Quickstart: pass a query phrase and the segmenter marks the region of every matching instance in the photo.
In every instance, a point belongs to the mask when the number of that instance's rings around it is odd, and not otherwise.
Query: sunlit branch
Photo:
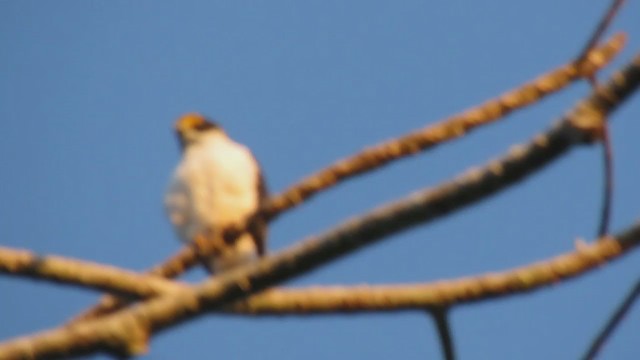
[[[605,44],[589,52],[579,61],[573,62],[558,68],[495,99],[426,128],[368,149],[336,163],[306,178],[278,195],[272,196],[265,210],[272,218],[309,198],[315,194],[349,178],[377,168],[389,162],[427,149],[441,142],[459,137],[476,127],[498,119],[516,109],[531,104],[545,96],[557,91],[579,78],[589,76],[607,64],[623,47],[625,40],[624,34],[618,34]],[[192,247],[185,247],[169,259],[151,270],[150,273],[171,277],[178,275],[198,262],[198,257]],[[107,313],[128,303],[108,295],[101,299],[100,303],[72,320],[77,321]]]
[[[574,146],[593,140],[593,130],[635,90],[640,82],[640,55],[621,72],[616,73],[606,85],[598,88],[586,100],[582,101],[554,127],[528,144],[514,148],[504,157],[476,170],[470,171],[452,181],[435,188],[419,192],[399,201],[378,208],[364,215],[347,221],[325,233],[308,239],[278,253],[214,277],[195,287],[150,299],[113,314],[93,320],[89,320],[0,344],[0,357],[62,357],[102,351],[120,355],[135,355],[146,351],[149,339],[153,334],[186,321],[205,311],[215,309],[302,274],[383,238],[468,206],[512,185],[558,158]],[[621,251],[627,245],[620,245],[613,251]],[[551,278],[558,276],[552,271],[546,271]],[[531,279],[523,278],[519,282],[526,282]]]
[[[607,237],[593,244],[580,244],[575,251],[540,262],[501,272],[427,283],[383,285],[337,286],[320,286],[309,288],[275,288],[235,302],[215,311],[255,315],[307,315],[331,313],[370,312],[416,310],[428,308],[434,309],[527,292],[582,274],[618,257],[640,242],[640,222],[635,227],[615,239]],[[142,298],[160,294],[167,294],[184,289],[186,286],[162,279],[130,272],[107,266],[65,258],[50,256],[39,258],[28,252],[0,248],[0,271],[22,276],[119,293],[131,297]]]
[[[266,291],[230,305],[222,311],[232,311],[243,314],[262,315],[309,315],[331,313],[390,312],[430,308],[437,309],[442,307],[466,304],[495,298],[516,295],[554,285],[561,281],[585,274],[610,261],[614,260],[640,244],[640,221],[626,232],[615,237],[604,237],[599,241],[589,244],[579,244],[574,251],[539,262],[504,271],[429,283],[399,284],[391,285],[331,286],[295,289],[278,288]]]
[[[159,277],[141,274],[106,265],[102,265],[91,262],[55,256],[38,256],[28,251],[0,247],[0,273],[4,273],[39,280],[91,288],[132,297],[143,298],[168,293],[182,289],[182,285]]]
[[[448,306],[516,294],[555,284],[559,281],[582,274],[622,255],[640,244],[640,221],[628,230],[614,237],[607,237],[591,244],[578,243],[575,251],[545,261],[504,272],[421,285],[363,287],[359,288],[319,288],[315,290],[273,290],[236,303],[229,310],[258,314],[301,314],[376,311],[397,311]],[[213,280],[193,291],[189,288],[168,296],[162,296],[118,313],[111,315],[0,344],[0,358],[53,358],[84,354],[101,350],[116,354],[138,354],[146,350],[149,332],[161,325],[152,322],[175,321],[216,306],[220,281]]]
[[[586,54],[583,60],[565,65],[485,103],[422,129],[368,148],[352,156],[339,161],[293,185],[283,193],[271,198],[265,210],[269,217],[275,217],[280,213],[301,203],[319,192],[335,185],[340,182],[380,167],[392,161],[424,151],[444,142],[461,137],[478,127],[490,123],[507,115],[513,111],[539,101],[543,97],[558,91],[577,79],[590,76],[607,63],[616,55],[625,43],[625,35],[617,34],[606,44]]]

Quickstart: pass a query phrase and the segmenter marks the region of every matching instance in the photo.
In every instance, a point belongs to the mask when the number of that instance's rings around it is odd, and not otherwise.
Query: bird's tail
[[[247,232],[245,232],[236,239],[233,244],[229,244],[219,252],[204,261],[206,268],[212,273],[218,273],[229,270],[235,267],[254,261],[258,258],[258,250],[251,234]]]

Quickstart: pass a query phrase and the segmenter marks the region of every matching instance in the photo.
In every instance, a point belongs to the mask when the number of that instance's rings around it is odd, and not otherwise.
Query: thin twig
[[[605,14],[596,27],[590,38],[585,45],[577,57],[578,61],[579,60],[586,58],[588,54],[596,45],[599,41],[610,24],[617,14],[624,3],[624,0],[613,0],[610,6]]]
[[[629,311],[636,300],[640,295],[640,278],[625,297],[622,302],[609,319],[605,325],[594,339],[582,359],[589,360],[595,359],[598,353],[609,338],[610,337]]]
[[[611,216],[611,211],[614,186],[614,169],[612,149],[610,134],[608,124],[604,123],[602,129],[602,147],[604,171],[603,200],[601,208],[600,224],[599,225],[597,234],[600,236],[607,234]]]
[[[437,330],[441,345],[443,355],[445,360],[455,360],[455,348],[448,318],[449,309],[445,308],[437,308],[430,312],[433,318],[436,325]]]
[[[598,237],[601,237],[607,233],[611,215],[611,210],[614,186],[613,181],[614,176],[613,171],[613,160],[611,140],[607,123],[604,121],[601,131],[601,138],[603,146],[604,181],[603,192],[603,203],[602,203],[600,220],[597,233]],[[580,53],[577,58],[579,60],[587,57],[589,53],[597,44],[617,14],[624,3],[624,0],[613,0]],[[593,75],[587,78],[593,89],[598,86],[594,72]]]

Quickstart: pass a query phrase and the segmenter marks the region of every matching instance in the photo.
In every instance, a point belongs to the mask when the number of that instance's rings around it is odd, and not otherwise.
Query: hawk
[[[182,153],[182,158],[175,170],[165,197],[165,205],[169,218],[181,240],[188,243],[200,238],[213,244],[213,255],[203,262],[211,273],[220,272],[255,259],[265,254],[266,222],[260,211],[266,198],[266,188],[259,164],[249,149],[231,139],[218,124],[195,112],[183,116],[177,120],[175,127]]]

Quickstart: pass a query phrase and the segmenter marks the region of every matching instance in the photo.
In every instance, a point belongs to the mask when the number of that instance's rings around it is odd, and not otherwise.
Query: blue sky
[[[176,116],[195,110],[217,119],[233,137],[251,147],[262,164],[271,190],[279,191],[300,178],[362,148],[416,129],[494,96],[564,62],[579,51],[606,5],[602,3],[496,1],[474,4],[469,2],[299,1],[26,1],[0,1],[0,144],[2,180],[0,194],[0,244],[142,270],[174,253],[180,247],[163,213],[161,198],[179,154],[171,128]],[[446,219],[399,235],[293,281],[293,285],[411,282],[443,279],[514,267],[570,250],[576,237],[592,238],[597,226],[602,184],[600,148],[579,148],[518,187]],[[233,358],[324,359],[328,358],[409,359],[440,358],[433,323],[422,312],[374,315],[262,318],[206,316],[153,338],[147,359],[202,358]],[[640,254],[635,253],[586,277],[531,294],[457,308],[451,316],[460,359],[577,358],[638,275]],[[501,153],[543,129],[588,91],[586,84],[578,84],[556,96],[463,139],[341,185],[280,218],[270,228],[269,249],[277,250],[371,208],[444,180]],[[4,277],[0,279],[0,340],[56,325],[94,302],[99,295],[88,291]],[[612,227],[618,231],[638,219],[638,144],[640,100],[637,96],[615,115],[611,128],[615,151],[616,189]],[[636,308],[608,345],[602,358],[623,359],[639,353],[640,312]],[[621,65],[640,49],[639,3],[630,1],[612,27],[629,33],[628,47],[613,65]],[[202,270],[187,275],[189,282],[204,278]]]

